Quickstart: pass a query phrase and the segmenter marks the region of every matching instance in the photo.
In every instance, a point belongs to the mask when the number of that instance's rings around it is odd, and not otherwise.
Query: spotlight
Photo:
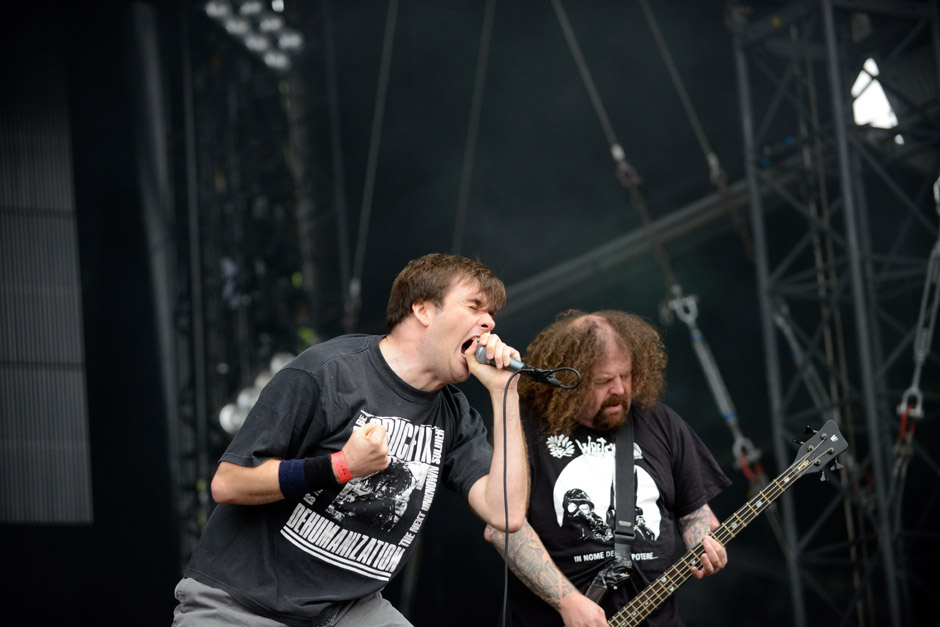
[[[245,410],[246,414],[251,409],[257,400],[260,394],[260,390],[253,385],[242,389],[237,396],[236,405],[241,409]]]
[[[244,16],[254,16],[260,14],[263,10],[263,3],[259,0],[247,0],[239,7],[239,13]]]
[[[259,28],[262,32],[269,33],[274,33],[281,30],[284,26],[284,21],[282,17],[278,15],[269,14],[260,18],[259,23]]]
[[[250,50],[257,53],[261,53],[267,51],[270,47],[270,42],[268,38],[258,33],[250,32],[244,37],[244,45]]]
[[[256,375],[254,382],[254,387],[260,390],[264,388],[267,384],[273,377],[272,373],[269,369],[264,369]]]
[[[239,407],[235,404],[230,403],[223,406],[219,412],[218,420],[221,427],[227,434],[234,435],[240,429],[247,415],[247,411]]]
[[[204,5],[204,9],[207,15],[211,18],[221,20],[231,15],[232,9],[230,4],[223,0],[210,0]]]
[[[298,31],[284,29],[278,37],[278,45],[280,49],[291,52],[297,52],[303,47],[303,37]]]
[[[289,56],[281,51],[271,50],[264,54],[263,59],[268,66],[276,70],[285,71],[290,70],[291,62]]]
[[[250,22],[246,18],[232,15],[226,18],[224,22],[225,30],[230,34],[238,37],[245,36],[250,30]]]
[[[287,352],[278,352],[271,358],[270,365],[270,373],[275,374],[294,359],[294,355]]]

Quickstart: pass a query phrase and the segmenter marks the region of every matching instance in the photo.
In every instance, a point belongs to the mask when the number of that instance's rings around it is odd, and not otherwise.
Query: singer
[[[528,474],[518,406],[517,379],[506,366],[521,355],[493,333],[494,313],[506,302],[504,284],[479,262],[451,255],[432,254],[410,261],[393,283],[387,309],[387,335],[346,335],[312,346],[275,375],[221,458],[210,488],[217,503],[176,591],[175,626],[246,624],[266,627],[324,625],[343,627],[411,625],[380,593],[403,568],[438,488],[443,485],[461,494],[478,516],[491,526],[510,533],[521,529],[528,495]],[[471,374],[489,390],[494,412],[493,446],[489,444],[483,419],[453,384],[467,380]],[[474,356],[479,345],[492,365],[480,363]]]
[[[513,627],[608,627],[608,619],[673,564],[674,550],[675,525],[689,549],[702,542],[701,568],[692,568],[692,577],[710,576],[727,565],[726,550],[708,534],[720,525],[707,502],[731,483],[708,450],[683,419],[659,400],[663,387],[666,358],[660,335],[640,317],[619,311],[583,312],[569,310],[539,334],[526,350],[526,361],[536,368],[574,367],[584,375],[581,385],[571,391],[524,380],[519,385],[524,429],[530,458],[532,494],[525,525],[508,537],[508,563],[514,575],[509,586]],[[672,595],[642,623],[651,627],[682,626]],[[506,535],[488,525],[484,537],[506,556]],[[620,532],[625,522],[634,533],[628,540]]]

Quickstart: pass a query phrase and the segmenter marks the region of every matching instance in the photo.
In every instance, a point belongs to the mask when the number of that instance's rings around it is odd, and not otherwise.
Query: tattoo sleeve
[[[488,526],[487,537],[501,555],[506,559],[511,570],[525,585],[547,603],[557,610],[561,607],[561,599],[576,589],[567,578],[557,567],[535,531],[526,521],[520,530],[509,535],[508,548],[508,557],[506,553],[506,534]]]
[[[717,518],[712,511],[707,503],[700,508],[678,520],[678,527],[683,540],[687,548],[693,547],[704,539],[711,531],[719,526]]]

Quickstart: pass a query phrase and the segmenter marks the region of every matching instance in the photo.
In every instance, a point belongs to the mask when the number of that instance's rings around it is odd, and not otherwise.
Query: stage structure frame
[[[938,416],[937,349],[923,360],[934,388],[923,391],[920,409],[901,402],[915,367],[907,359],[925,339],[915,324],[929,293],[931,248],[938,241],[938,202],[931,193],[940,172],[940,42],[937,5],[932,2],[901,2],[826,0],[782,5],[769,14],[754,16],[746,6],[732,7],[729,17],[732,26],[756,262],[761,324],[776,461],[783,468],[792,455],[792,432],[832,417],[838,421],[851,447],[833,477],[840,483],[822,517],[807,517],[790,494],[781,501],[794,625],[914,625],[930,611],[935,617],[938,604],[926,585],[932,546],[937,546],[935,491],[916,499],[903,499],[908,468],[940,478],[935,445],[929,440]],[[851,87],[868,56],[877,60],[884,89],[900,123],[889,130],[854,123]],[[785,162],[803,181],[794,191],[773,184]],[[925,441],[913,440],[914,426],[919,425]]]

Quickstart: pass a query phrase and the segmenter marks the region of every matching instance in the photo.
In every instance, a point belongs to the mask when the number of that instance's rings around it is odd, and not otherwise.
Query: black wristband
[[[303,462],[303,469],[306,482],[309,490],[315,490],[325,488],[338,488],[341,484],[336,480],[330,456],[325,456],[307,457]]]
[[[299,499],[306,495],[309,491],[306,481],[305,476],[304,460],[299,459],[281,461],[278,468],[278,474],[279,486],[282,493],[287,499]]]

